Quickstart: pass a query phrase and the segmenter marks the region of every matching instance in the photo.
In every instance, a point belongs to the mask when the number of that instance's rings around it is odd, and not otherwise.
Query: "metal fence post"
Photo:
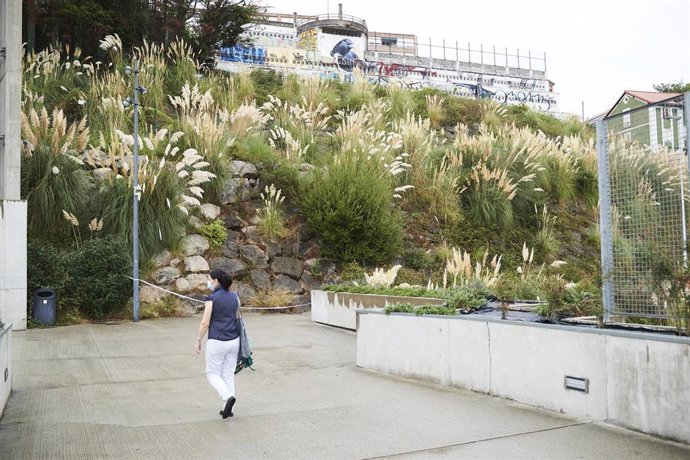
[[[683,109],[683,124],[685,127],[685,151],[686,159],[688,163],[687,175],[686,179],[690,187],[690,128],[689,124],[690,118],[690,91],[684,94]],[[684,252],[686,269],[687,267],[687,227],[688,223],[685,219],[685,212],[683,216]],[[685,197],[683,194],[682,199],[684,204]],[[679,123],[679,128],[682,129],[682,127]],[[679,134],[679,142],[680,140],[680,132]],[[682,151],[678,154],[682,155]],[[678,149],[682,150],[682,147]]]
[[[600,233],[601,255],[602,287],[602,299],[604,310],[604,322],[609,322],[614,306],[613,265],[612,217],[611,212],[612,207],[611,198],[607,130],[607,124],[605,120],[598,120],[596,126],[596,132],[598,167],[598,182],[600,213]]]

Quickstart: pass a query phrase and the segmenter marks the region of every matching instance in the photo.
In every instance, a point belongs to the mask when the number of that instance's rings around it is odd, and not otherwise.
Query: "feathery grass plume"
[[[317,138],[324,133],[331,117],[328,115],[329,109],[322,101],[317,104],[307,102],[306,98],[302,98],[302,104],[285,101],[268,94],[268,101],[262,105],[261,110],[271,122],[273,128],[270,136],[273,140],[273,146],[279,149],[287,158],[298,158],[307,152],[315,143]]]
[[[394,265],[390,270],[385,270],[382,268],[376,268],[372,274],[373,275],[364,274],[367,285],[375,287],[383,287],[387,288],[393,285],[399,271],[403,267],[400,265]]]
[[[502,256],[495,254],[487,265],[488,255],[488,250],[486,250],[481,261],[477,261],[473,266],[469,253],[456,248],[452,248],[452,255],[447,259],[444,274],[444,290],[447,286],[447,275],[451,275],[453,279],[452,287],[462,286],[466,286],[474,282],[479,282],[487,287],[492,287],[497,283],[501,276],[500,272]]]
[[[72,213],[70,213],[63,209],[62,212],[64,218],[70,225],[76,246],[78,250],[81,240],[79,228],[80,224],[76,216]]]
[[[159,114],[163,114],[167,100],[166,95],[166,74],[168,67],[165,57],[165,45],[152,43],[145,40],[142,45],[133,49],[133,58],[139,60],[139,84],[147,89],[146,94],[142,96],[143,103],[140,108],[144,113],[141,122],[145,130],[158,129],[159,125],[165,120],[164,115],[161,116],[161,120],[159,122]]]
[[[139,183],[141,187],[140,226],[140,241],[144,260],[166,248],[172,248],[183,234],[190,208],[200,206],[203,193],[202,185],[213,179],[216,175],[206,170],[210,165],[195,149],[187,149],[183,151],[176,145],[182,137],[179,132],[170,134],[165,130],[140,139],[142,153],[152,153],[140,156]],[[131,214],[133,194],[132,158],[133,137],[120,132],[120,142],[110,144],[121,154],[121,159],[116,159],[118,175],[101,183],[98,199],[105,230],[109,233],[121,235],[131,241]]]
[[[69,123],[61,110],[55,109],[51,118],[44,107],[39,112],[32,108],[26,113],[22,112],[21,117],[22,135],[30,147],[23,151],[21,174],[21,190],[22,198],[28,200],[28,232],[31,237],[41,237],[58,241],[65,241],[69,233],[60,222],[63,216],[60,211],[64,209],[71,209],[79,216],[89,199],[89,179],[82,167],[83,163],[76,155],[84,149],[88,141],[88,129],[84,120],[79,122]]]
[[[284,238],[289,234],[285,224],[284,214],[282,208],[282,204],[285,198],[279,188],[278,190],[272,183],[270,186],[266,186],[263,193],[261,193],[261,197],[264,203],[264,208],[256,211],[258,211],[260,220],[256,228],[263,237],[271,241],[275,241]]]
[[[427,112],[427,116],[431,126],[435,129],[440,129],[444,115],[443,108],[445,98],[438,95],[426,95],[425,98]]]
[[[553,255],[558,249],[558,241],[555,235],[555,228],[556,216],[549,214],[547,206],[543,205],[541,213],[539,212],[536,204],[535,203],[534,210],[537,222],[537,231],[535,237],[535,243],[538,251],[546,257]]]
[[[39,109],[45,106],[50,113],[56,108],[62,109],[70,121],[86,116],[84,105],[79,103],[92,80],[95,71],[89,57],[81,59],[81,50],[77,48],[73,53],[69,47],[64,47],[59,46],[51,46],[39,53],[23,53],[23,91],[24,97],[22,103],[25,110],[32,108]],[[39,97],[41,101],[40,105],[32,103]],[[35,95],[29,100],[26,95]]]
[[[92,232],[98,232],[102,230],[103,228],[103,219],[93,218],[89,223],[88,229]]]
[[[191,46],[184,39],[178,38],[167,46],[167,52],[168,64],[166,68],[165,83],[165,90],[166,94],[178,94],[186,83],[195,81],[199,66],[194,52]]]
[[[412,110],[414,103],[412,99],[411,92],[399,85],[389,85],[387,88],[388,101],[390,105],[390,109],[388,112],[388,121],[393,121],[402,118],[408,112]]]
[[[234,91],[239,101],[248,104],[252,103],[255,99],[257,95],[257,92],[249,71],[240,71],[233,80],[235,90]]]
[[[480,108],[482,116],[482,123],[489,129],[497,128],[504,125],[507,117],[507,111],[504,105],[503,105],[491,100],[482,100],[480,103]]]
[[[210,90],[204,92],[200,91],[198,83],[192,87],[187,82],[182,89],[181,96],[168,96],[172,106],[176,109],[187,144],[197,150],[209,164],[216,178],[205,185],[204,189],[208,192],[209,198],[216,201],[220,200],[223,185],[230,173],[229,165],[226,156],[230,147],[235,141],[233,134],[246,136],[247,133],[231,132],[229,121],[232,117],[227,111],[218,107]]]

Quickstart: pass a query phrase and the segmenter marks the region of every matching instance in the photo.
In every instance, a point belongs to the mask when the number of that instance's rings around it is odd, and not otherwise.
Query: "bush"
[[[180,315],[179,311],[181,307],[181,302],[173,296],[168,296],[158,302],[152,303],[142,303],[140,307],[140,319],[153,319],[169,317],[175,317]]]
[[[425,315],[446,315],[448,316],[456,314],[456,310],[453,308],[443,306],[433,305],[413,306],[410,304],[394,304],[385,308],[384,311],[386,315],[397,312],[406,313],[413,313],[418,316]]]
[[[397,284],[408,284],[413,285],[426,286],[429,280],[429,276],[426,272],[402,267],[399,271],[397,275],[395,280]]]
[[[467,287],[469,288],[459,288],[449,291],[447,295],[448,302],[448,306],[456,310],[459,310],[464,313],[475,310],[486,303],[486,298],[475,289]]]
[[[364,285],[357,285],[346,283],[340,284],[333,284],[321,286],[323,290],[331,292],[340,292],[360,294],[389,295],[396,296],[419,297],[424,297],[444,299],[447,295],[443,291],[437,290],[429,290],[425,287],[393,287],[387,288]]]
[[[356,283],[364,282],[365,278],[365,273],[364,269],[355,262],[351,262],[346,264],[342,266],[340,278],[342,282],[346,283],[351,282],[358,282]]]
[[[129,247],[123,239],[112,237],[88,240],[74,254],[69,272],[70,279],[67,290],[69,296],[77,302],[80,312],[86,317],[100,320],[124,309],[132,293],[131,282],[128,278],[131,271],[131,261],[129,255]]]
[[[425,250],[421,248],[409,248],[403,255],[403,266],[415,270],[420,270],[429,268],[432,264],[433,261],[431,256],[427,254]]]
[[[286,291],[278,290],[274,291],[260,290],[248,301],[254,307],[264,307],[268,308],[275,307],[289,306],[293,304],[294,296]]]
[[[402,221],[398,210],[391,207],[393,188],[387,172],[381,170],[380,164],[359,155],[346,155],[334,161],[329,168],[316,173],[312,181],[303,187],[301,195],[301,207],[314,231],[319,235],[323,244],[322,255],[336,262],[350,262],[357,261],[364,264],[383,264],[389,262],[397,256],[402,248],[403,232]]]
[[[201,227],[199,231],[201,235],[205,237],[209,241],[211,249],[216,249],[221,247],[224,244],[228,237],[228,233],[224,223],[220,220],[217,219],[212,222],[206,224]]]

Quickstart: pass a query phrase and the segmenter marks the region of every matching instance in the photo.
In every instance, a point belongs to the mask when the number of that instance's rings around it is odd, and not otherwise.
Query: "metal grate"
[[[678,266],[688,265],[687,242],[689,180],[688,173],[686,96],[673,97],[650,105],[631,94],[620,100],[609,116],[597,124],[600,188],[600,217],[604,302],[607,322],[613,317],[670,319],[670,315],[664,299],[664,291],[655,275],[660,259]]]

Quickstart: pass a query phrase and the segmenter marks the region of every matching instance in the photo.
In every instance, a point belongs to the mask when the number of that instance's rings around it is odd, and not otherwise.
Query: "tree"
[[[673,83],[662,83],[654,85],[653,86],[656,91],[664,93],[684,93],[690,91],[690,83],[683,83],[682,78],[680,81]]]
[[[196,20],[192,27],[192,40],[198,54],[202,61],[213,57],[214,51],[223,45],[232,46],[237,42],[246,25],[255,21],[260,8],[258,4],[253,1],[209,0],[202,0]]]
[[[260,8],[256,0],[23,0],[24,38],[30,51],[39,51],[54,43],[68,44],[73,48],[80,47],[86,55],[96,56],[99,52],[99,42],[105,35],[116,33],[122,38],[125,49],[140,45],[146,40],[156,42],[169,43],[179,38],[187,40],[202,59],[212,57],[215,50],[222,45],[234,46],[247,24],[255,21]]]

